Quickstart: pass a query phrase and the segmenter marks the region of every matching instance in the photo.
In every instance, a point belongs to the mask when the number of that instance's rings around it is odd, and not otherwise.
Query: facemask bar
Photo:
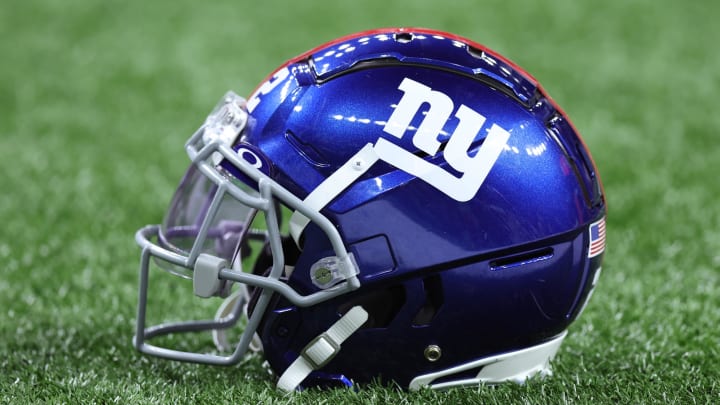
[[[211,138],[206,136],[206,128],[217,129],[218,122],[208,122],[216,113],[217,107],[203,126],[199,128],[187,142],[185,148],[193,164],[218,187],[192,248],[187,256],[166,249],[151,241],[158,236],[159,225],[146,226],[138,231],[135,236],[136,241],[142,249],[140,271],[137,324],[134,345],[141,352],[151,355],[175,360],[220,365],[231,365],[241,361],[247,350],[274,293],[279,293],[291,303],[302,307],[311,306],[357,289],[360,285],[357,266],[344,245],[338,231],[330,220],[306,204],[257,168],[241,158],[230,146],[230,142],[222,137]],[[196,332],[228,328],[236,324],[243,315],[242,300],[238,301],[227,317],[217,320],[196,320],[162,324],[146,328],[147,297],[150,261],[151,256],[192,270],[196,293],[198,284],[211,285],[235,282],[262,289],[254,310],[232,354],[228,356],[181,351],[153,345],[146,341],[155,337],[176,333]],[[307,295],[302,295],[281,280],[285,265],[276,200],[307,217],[325,232],[333,248],[338,265],[338,270],[344,277],[344,281],[332,287]],[[263,276],[247,273],[234,269],[224,260],[201,251],[211,223],[225,194],[229,194],[243,204],[263,212],[266,220],[268,241],[272,254],[273,264],[269,275]],[[224,158],[258,185],[259,195],[250,195],[235,184],[217,169],[217,162]],[[229,92],[223,99],[225,103],[234,103],[244,108],[244,100]],[[238,132],[244,127],[245,121],[241,122]],[[231,124],[239,127],[237,119]],[[219,289],[213,294],[220,295]]]

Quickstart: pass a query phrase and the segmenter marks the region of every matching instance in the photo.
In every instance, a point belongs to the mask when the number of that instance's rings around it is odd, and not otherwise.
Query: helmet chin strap
[[[300,355],[284,372],[280,377],[277,385],[279,389],[288,392],[294,391],[311,372],[321,368],[331,361],[341,348],[341,344],[361,327],[368,320],[368,313],[360,306],[354,306],[327,330],[314,339],[301,351]]]

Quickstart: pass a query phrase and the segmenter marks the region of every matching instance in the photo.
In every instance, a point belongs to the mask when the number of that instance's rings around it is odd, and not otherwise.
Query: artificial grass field
[[[432,403],[720,403],[720,269],[720,115],[716,110],[720,86],[719,1],[634,1],[577,2],[463,1],[358,1],[170,2],[51,0],[9,0],[0,5],[0,403]],[[602,277],[588,309],[572,327],[554,363],[555,376],[546,380],[436,392],[407,393],[393,387],[371,386],[359,390],[307,391],[289,397],[275,391],[274,382],[255,357],[243,367],[223,368],[171,362],[139,355],[131,346],[136,308],[138,251],[132,236],[138,227],[159,221],[188,162],[182,145],[227,88],[246,96],[263,77],[283,61],[327,40],[359,30],[387,26],[424,26],[464,35],[505,55],[533,74],[571,117],[590,148],[602,176],[609,205],[608,243]],[[153,303],[168,308],[153,320],[212,315],[219,302],[193,299],[189,282],[154,273]],[[207,336],[195,336],[190,345],[206,345]]]

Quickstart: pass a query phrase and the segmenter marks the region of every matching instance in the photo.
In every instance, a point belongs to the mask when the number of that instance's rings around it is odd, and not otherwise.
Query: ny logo
[[[459,120],[444,149],[444,158],[451,167],[462,175],[459,177],[383,138],[378,139],[374,148],[380,159],[404,171],[422,179],[455,200],[462,202],[468,201],[475,196],[505,146],[510,135],[507,131],[496,124],[492,124],[483,143],[474,156],[469,156],[469,150],[474,140],[486,121],[484,116],[462,104],[453,115]],[[429,108],[412,139],[414,146],[430,156],[435,156],[440,150],[442,145],[438,138],[455,108],[449,96],[406,77],[397,88],[404,93],[383,129],[387,133],[399,139],[403,137],[410,126],[412,120],[419,112],[423,104],[427,103]]]

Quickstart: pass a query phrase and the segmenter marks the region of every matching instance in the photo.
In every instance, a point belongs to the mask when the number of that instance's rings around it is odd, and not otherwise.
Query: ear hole
[[[345,303],[338,308],[339,312],[344,314],[353,307],[359,305],[368,312],[368,319],[362,328],[364,329],[375,328],[386,328],[391,323],[406,301],[406,296],[405,289],[401,286],[392,286],[386,289],[374,291],[358,296]]]
[[[423,279],[423,286],[425,294],[425,302],[413,319],[413,326],[422,326],[430,324],[444,302],[442,283],[441,277],[438,275],[433,275]]]

